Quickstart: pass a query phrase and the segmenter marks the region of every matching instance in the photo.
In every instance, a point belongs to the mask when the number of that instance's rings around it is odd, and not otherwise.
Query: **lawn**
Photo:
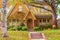
[[[42,31],[48,39],[49,40],[60,40],[60,30],[44,30],[46,31]]]
[[[0,35],[0,40],[28,40],[28,32],[26,31],[9,31],[7,32],[8,36],[7,38],[2,38]],[[40,31],[38,32],[43,32],[48,39],[49,40],[60,40],[60,30],[43,30],[45,31]]]

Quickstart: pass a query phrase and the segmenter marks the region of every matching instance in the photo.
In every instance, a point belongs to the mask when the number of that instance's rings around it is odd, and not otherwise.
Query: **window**
[[[22,6],[19,6],[18,11],[21,12],[22,10]]]
[[[17,19],[17,22],[19,22],[19,19]]]
[[[39,21],[42,22],[42,20]]]
[[[46,19],[43,19],[43,22],[46,22]]]
[[[42,23],[48,23],[49,21],[49,19],[40,19],[39,22]]]
[[[16,19],[11,20],[14,22],[16,22]]]
[[[49,19],[46,21],[49,22]]]

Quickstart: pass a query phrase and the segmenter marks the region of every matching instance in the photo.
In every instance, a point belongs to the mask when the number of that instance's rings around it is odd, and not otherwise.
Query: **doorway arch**
[[[29,19],[27,21],[27,25],[28,31],[32,31],[34,26],[33,24],[35,23],[33,21],[35,20]]]

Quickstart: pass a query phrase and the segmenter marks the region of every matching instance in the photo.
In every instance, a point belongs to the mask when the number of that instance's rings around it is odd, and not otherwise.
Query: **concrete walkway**
[[[46,39],[43,33],[35,32],[29,32],[29,40],[46,40]]]

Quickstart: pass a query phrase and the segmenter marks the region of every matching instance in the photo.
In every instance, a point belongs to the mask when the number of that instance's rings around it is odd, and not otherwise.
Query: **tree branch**
[[[32,3],[42,5],[40,2],[30,2]]]
[[[34,5],[30,4],[28,4],[24,3],[24,4],[35,7],[40,8],[41,8],[47,11],[52,12],[52,10],[47,9],[43,7]]]
[[[44,1],[52,8],[52,5],[48,2],[45,0]]]

